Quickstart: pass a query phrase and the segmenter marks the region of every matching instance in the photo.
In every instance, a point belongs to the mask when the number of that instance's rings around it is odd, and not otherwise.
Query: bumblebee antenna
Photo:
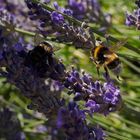
[[[44,37],[38,33],[36,31],[34,38],[34,43],[37,44],[38,44],[44,41]]]

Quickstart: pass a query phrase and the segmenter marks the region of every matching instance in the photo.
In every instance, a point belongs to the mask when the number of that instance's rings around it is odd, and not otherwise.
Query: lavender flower
[[[102,84],[98,81],[93,81],[91,76],[83,72],[82,75],[82,77],[73,67],[72,70],[69,74],[65,82],[65,86],[71,91],[68,93],[72,93],[75,95],[74,99],[77,100],[85,100],[85,106],[92,112],[90,113],[97,112],[107,114],[110,112],[118,110],[121,106],[121,101],[120,90],[116,87],[114,85],[111,80],[106,82],[103,84]]]
[[[107,135],[103,132],[102,128],[101,128],[98,126],[96,126],[96,128],[95,126],[91,132],[93,132],[91,133],[95,135],[95,139],[96,140],[104,140],[104,137]],[[91,140],[92,140],[92,138],[90,139]],[[94,139],[93,139],[93,140],[94,140]]]
[[[25,3],[19,0],[13,0],[12,2],[9,0],[1,0],[0,3],[1,3],[0,6],[0,21],[1,21],[5,20],[2,18],[6,17],[6,18],[10,17],[10,19],[6,20],[8,19],[4,19],[7,21],[5,22],[10,21],[11,21],[12,18],[12,24],[14,24],[14,26],[19,27],[25,29],[29,31],[35,31],[35,30],[34,26],[36,25],[37,27],[37,24],[32,22],[32,21],[28,19],[27,14],[28,16],[27,11],[27,6],[26,8]]]
[[[73,12],[72,10],[65,8],[61,8],[56,1],[53,3],[55,9],[60,12],[70,16],[72,16]]]
[[[80,48],[87,49],[92,48],[94,44],[94,42],[89,32],[89,30],[82,27],[73,26],[64,18],[62,14],[61,14],[56,11],[49,11],[45,9],[40,5],[28,0],[25,1],[29,9],[30,9],[29,14],[30,19],[33,20],[39,21],[40,25],[40,29],[41,33],[45,36],[47,36],[51,34],[56,35],[55,41],[56,40],[58,40],[60,42],[72,42],[76,48]],[[70,14],[70,13],[69,9],[64,9],[60,8],[57,4],[55,4],[55,8],[64,13]]]
[[[135,26],[139,31],[140,29],[140,1],[136,1],[136,5],[138,6],[138,9],[136,9],[132,12],[134,13],[128,13],[127,11],[126,15],[126,19],[125,24],[128,26]]]
[[[57,127],[63,131],[66,135],[66,139],[71,140],[97,140],[95,139],[103,140],[105,135],[104,134],[101,130],[101,128],[90,128],[86,123],[85,117],[86,119],[85,113],[84,111],[79,109],[78,105],[74,102],[70,102],[67,108],[65,108],[63,107],[59,109],[57,123]]]
[[[107,28],[111,23],[111,17],[110,15],[106,13],[104,14],[102,11],[99,3],[98,0],[85,0],[87,1],[81,0],[68,0],[68,3],[66,7],[68,7],[73,12],[72,16],[79,20],[83,20],[88,22],[97,23],[101,25],[101,28]]]
[[[7,140],[25,140],[25,136],[23,132],[22,133],[20,124],[19,120],[16,117],[14,113],[7,108],[2,109],[4,110],[0,110],[0,123],[1,121],[0,126],[0,138],[5,138]]]
[[[34,69],[31,64],[30,66],[25,65],[25,61],[27,57],[28,52],[26,52],[26,48],[22,42],[14,43],[13,40],[15,40],[13,36],[13,35],[10,34],[6,36],[2,36],[3,34],[1,36],[1,46],[1,56],[0,63],[1,69],[0,70],[1,76],[6,77],[8,82],[15,85],[21,92],[21,93],[32,101],[30,105],[28,107],[31,109],[36,109],[40,112],[44,113],[46,116],[50,113],[57,113],[53,110],[57,110],[62,104],[60,97],[61,90],[53,90],[53,92],[50,88],[50,81],[46,82],[47,80],[47,75],[51,77],[53,79],[57,77],[53,77],[53,72],[56,76],[60,74],[58,74],[59,72],[62,77],[60,67],[61,67],[59,61],[57,61],[51,57],[49,59],[49,64],[46,64],[47,66],[50,65],[49,70],[46,76],[42,77],[39,72],[41,72],[37,69],[38,68]],[[1,67],[5,67],[5,71],[3,68]],[[3,29],[2,32],[4,32]]]
[[[54,11],[53,13],[52,11],[51,18],[53,23],[61,25],[64,21],[64,17],[60,14]]]
[[[53,21],[54,17],[56,18],[57,17],[55,12],[55,14],[53,17],[52,13],[53,15],[54,13],[51,12],[45,9],[39,4],[37,4],[31,1],[27,0],[25,0],[26,3],[28,8],[30,9],[29,14],[30,19],[33,20],[40,20],[40,22],[45,24],[46,23],[47,25],[47,21],[50,26],[50,23],[51,25],[52,23],[55,27],[55,21],[54,24],[53,23]],[[59,16],[60,18],[61,16],[60,20],[62,20],[63,16],[62,18],[62,15],[58,14]],[[58,22],[59,20],[59,19],[58,17]]]
[[[47,130],[46,126],[42,125],[38,125],[36,128],[37,132],[43,133],[47,132]]]
[[[83,19],[86,13],[86,10],[83,3],[81,2],[79,2],[75,0],[68,0],[68,6],[73,12],[73,16],[76,18],[81,20],[82,19]]]

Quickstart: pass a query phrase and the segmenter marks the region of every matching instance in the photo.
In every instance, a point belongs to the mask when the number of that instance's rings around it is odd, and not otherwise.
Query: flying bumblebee
[[[112,71],[117,77],[118,79],[122,68],[121,62],[118,56],[113,49],[115,49],[121,46],[126,43],[126,39],[125,42],[123,39],[123,41],[118,43],[116,46],[112,47],[107,47],[103,42],[99,41],[96,42],[98,43],[96,43],[94,48],[91,51],[92,60],[93,60],[96,65],[97,71],[99,76],[99,71],[100,67],[102,67],[103,66],[107,74],[108,74],[108,69]]]

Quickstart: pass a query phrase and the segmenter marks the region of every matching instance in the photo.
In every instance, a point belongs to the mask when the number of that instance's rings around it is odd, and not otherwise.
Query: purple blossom
[[[85,105],[88,109],[89,106],[91,112],[98,112],[100,108],[100,105],[98,104],[93,100],[89,99],[86,103]]]
[[[23,132],[22,133],[20,124],[19,120],[16,117],[14,113],[7,108],[2,109],[4,110],[0,110],[0,123],[1,121],[0,126],[0,138],[5,138],[7,140],[25,140],[25,136]]]
[[[55,9],[60,12],[70,16],[72,16],[73,12],[73,11],[67,8],[63,8],[59,6],[57,2],[55,1],[53,4]],[[61,14],[61,16],[62,16],[62,15]]]
[[[36,128],[37,132],[42,133],[46,133],[47,131],[47,127],[44,125],[38,125]]]
[[[72,42],[75,47],[78,48],[88,49],[92,47],[94,42],[88,31],[89,30],[82,27],[75,27],[71,25],[71,23],[64,18],[62,14],[58,13],[58,11],[49,11],[44,8],[40,5],[28,0],[25,0],[26,3],[29,9],[29,16],[31,20],[34,20],[40,24],[39,31],[40,29],[41,34],[45,35],[43,36],[54,35],[55,33],[56,37],[54,39],[60,42]],[[73,12],[69,9],[64,9],[60,7],[59,7],[57,3],[54,3],[56,9],[60,10],[59,11],[68,15],[71,15],[72,13]]]
[[[112,18],[111,17],[110,15],[106,13],[104,14],[102,11],[99,3],[98,0],[85,0],[87,1],[81,0],[68,0],[68,3],[66,7],[67,7],[74,13],[71,15],[79,20],[84,20],[88,22],[92,22],[100,24],[102,24],[103,27],[100,28],[106,28],[111,24],[111,20],[107,20]],[[107,15],[109,16],[106,16]]]
[[[83,100],[85,101],[85,105],[91,112],[91,113],[95,112],[107,114],[110,112],[120,109],[121,105],[121,99],[120,92],[119,88],[115,87],[112,81],[111,80],[106,82],[103,84],[98,81],[93,81],[91,76],[83,72],[81,76],[74,68],[73,68],[71,72],[69,72],[69,73],[66,80],[65,81],[65,87],[66,87],[71,91],[68,93],[72,93],[75,95],[74,99],[77,100]]]
[[[108,103],[114,104],[114,105],[118,102],[120,94],[120,90],[118,88],[114,87],[115,86],[111,83],[104,83],[103,87],[105,91],[104,96],[104,101]]]
[[[51,18],[53,23],[56,24],[57,24],[61,25],[64,21],[64,17],[60,14],[54,11],[54,12],[51,13]]]
[[[64,9],[63,13],[69,16],[72,16],[73,12],[72,10],[68,9]]]
[[[70,102],[67,108],[62,107],[62,108],[59,109],[57,123],[57,127],[63,132],[66,134],[66,139],[71,140],[97,140],[103,140],[105,135],[104,134],[101,129],[102,128],[90,128],[86,123],[85,117],[86,119],[85,113],[84,111],[79,109],[78,105],[74,102]]]
[[[35,27],[36,23],[34,23],[30,20],[28,19],[27,14],[27,7],[26,7],[24,2],[23,1],[19,1],[13,0],[12,2],[9,0],[1,0],[0,3],[0,21],[6,21],[7,23],[11,23],[15,25],[13,26],[19,27],[25,29],[29,31],[31,31],[35,30],[34,25]]]
[[[52,26],[58,26],[64,22],[64,17],[60,14],[59,13],[54,11],[52,12],[51,12],[47,10],[40,6],[42,5],[31,2],[33,1],[26,0],[25,1],[27,5],[30,10],[29,12],[29,16],[31,20],[39,20],[40,24],[41,22],[40,26],[41,25],[43,24],[45,27],[45,24]],[[56,2],[55,4],[54,2],[55,8],[59,8],[59,7]]]
[[[12,47],[16,50],[14,51],[20,52],[24,50],[24,46],[23,48],[21,41],[20,43],[20,39],[19,42],[18,42]]]
[[[68,0],[68,6],[73,12],[73,16],[78,19],[83,19],[84,15],[85,17],[86,11],[86,10],[83,3],[81,2],[79,2],[75,0]]]
[[[101,128],[98,126],[97,126],[93,128],[94,132],[96,138],[94,139],[99,140],[104,140],[104,137],[107,135],[103,132],[102,128]]]
[[[1,54],[2,56],[0,62],[0,66],[6,68],[6,72],[4,69],[0,71],[1,75],[2,76],[6,78],[8,82],[15,85],[21,92],[21,93],[32,101],[30,105],[28,107],[31,109],[36,109],[40,112],[44,113],[47,117],[50,113],[58,113],[54,110],[57,110],[62,104],[60,97],[61,90],[57,89],[52,91],[50,87],[51,87],[50,84],[46,84],[45,82],[47,79],[47,75],[51,77],[53,80],[53,73],[57,76],[61,75],[62,78],[60,67],[62,68],[60,63],[51,57],[50,59],[49,57],[49,65],[50,65],[48,73],[43,78],[40,74],[40,72],[36,67],[36,69],[32,67],[32,65],[29,66],[25,65],[25,61],[28,55],[28,53],[26,50],[26,45],[21,43],[21,40],[19,40],[18,45],[14,40],[13,34],[8,33],[10,34],[6,36],[7,41],[6,42],[4,41],[4,44],[1,44]],[[2,41],[3,40],[5,40],[5,36],[1,36]]]
[[[56,10],[61,11],[62,9],[61,8],[56,1],[53,3],[53,5]]]
[[[126,16],[125,24],[128,26],[135,26],[139,31],[140,27],[140,6],[139,8],[140,2],[138,1],[136,1],[136,5],[138,6],[138,9],[136,9],[132,12],[134,13],[128,13],[127,11]]]

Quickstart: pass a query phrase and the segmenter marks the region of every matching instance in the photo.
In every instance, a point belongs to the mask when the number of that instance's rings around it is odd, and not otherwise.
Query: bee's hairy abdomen
[[[107,65],[108,68],[110,69],[114,69],[119,65],[120,65],[121,62],[120,61],[118,57],[117,57],[112,61],[110,61]]]

